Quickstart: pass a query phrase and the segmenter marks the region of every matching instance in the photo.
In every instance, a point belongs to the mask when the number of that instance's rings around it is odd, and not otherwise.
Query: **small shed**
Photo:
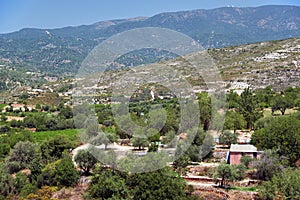
[[[257,151],[257,149],[255,146],[247,144],[232,144],[230,147],[230,149],[227,155],[227,163],[231,165],[236,165],[240,164],[240,160],[242,156],[249,156],[253,158],[260,158],[260,157],[262,153],[261,151]]]

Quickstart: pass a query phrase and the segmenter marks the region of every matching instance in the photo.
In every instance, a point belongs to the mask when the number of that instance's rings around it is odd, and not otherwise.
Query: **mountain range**
[[[199,10],[176,12],[164,13],[158,14],[152,17],[139,17],[131,19],[124,19],[98,22],[94,24],[54,29],[40,29],[26,28],[16,32],[5,34],[0,34],[0,65],[12,65],[17,69],[27,71],[35,71],[44,73],[55,76],[64,75],[74,75],[85,57],[95,46],[113,35],[130,29],[146,27],[158,27],[167,28],[181,32],[191,37],[197,41],[205,48],[218,48],[258,42],[291,38],[300,36],[300,6],[263,6],[246,8],[228,7],[220,8],[209,10]]]

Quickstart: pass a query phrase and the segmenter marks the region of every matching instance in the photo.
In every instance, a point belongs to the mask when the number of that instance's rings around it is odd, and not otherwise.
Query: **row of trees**
[[[71,129],[75,127],[72,119],[73,115],[72,109],[69,107],[63,107],[58,114],[51,114],[43,112],[36,113],[32,113],[26,116],[23,121],[19,121],[14,119],[10,122],[10,126],[14,128],[20,128],[24,127],[31,128],[36,128],[38,132],[39,131],[56,130],[58,130]]]
[[[263,89],[258,89],[255,91],[254,98],[258,106],[262,108],[272,108],[272,113],[273,115],[275,111],[280,111],[282,115],[284,115],[286,110],[286,109],[300,106],[300,89],[299,87],[295,88],[288,88],[285,90],[278,93],[274,92],[270,86]],[[227,99],[229,106],[229,108],[238,108],[240,104],[239,102],[240,102],[243,97],[238,95],[232,91],[227,95]]]

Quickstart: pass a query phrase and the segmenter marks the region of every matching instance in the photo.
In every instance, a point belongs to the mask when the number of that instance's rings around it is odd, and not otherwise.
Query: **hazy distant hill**
[[[111,36],[117,33],[134,28],[145,27],[160,27],[169,28],[186,34],[198,41],[206,48],[211,48],[238,45],[256,42],[282,39],[300,36],[300,7],[296,6],[263,6],[255,8],[241,8],[229,7],[210,10],[199,10],[159,14],[149,18],[142,17],[131,19],[115,20],[100,22],[90,25],[86,25],[75,27],[68,27],[57,29],[31,29],[27,28],[13,33],[5,34],[0,35],[0,64],[12,64],[17,67],[55,74],[73,74],[78,68],[83,60],[90,50],[102,41]]]

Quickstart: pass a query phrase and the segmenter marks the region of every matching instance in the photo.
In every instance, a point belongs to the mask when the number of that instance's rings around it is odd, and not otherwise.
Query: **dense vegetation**
[[[300,98],[300,88],[289,88],[279,93],[274,92],[269,87],[262,90],[254,91],[247,89],[239,96],[231,91],[226,97],[230,108],[225,117],[225,123],[223,127],[212,121],[212,97],[207,93],[199,93],[198,102],[200,108],[199,125],[188,130],[186,135],[191,145],[183,152],[185,143],[179,143],[175,145],[178,158],[173,164],[172,168],[167,167],[154,172],[137,174],[120,172],[98,161],[89,151],[83,150],[78,152],[74,159],[77,167],[76,169],[69,152],[80,144],[78,133],[82,133],[93,139],[91,143],[96,145],[105,144],[105,150],[110,143],[117,142],[121,139],[130,140],[133,146],[138,150],[147,150],[151,153],[157,151],[159,142],[172,147],[174,138],[178,137],[178,121],[181,115],[178,100],[174,98],[162,100],[146,101],[139,102],[133,99],[129,107],[130,113],[120,117],[121,125],[127,125],[130,118],[136,123],[143,126],[147,125],[147,119],[152,118],[152,128],[148,129],[141,128],[132,130],[132,135],[128,134],[118,126],[112,114],[111,106],[102,104],[94,106],[87,104],[71,107],[61,104],[57,106],[37,105],[33,110],[25,109],[14,110],[11,104],[4,104],[0,106],[3,111],[6,106],[5,112],[1,114],[0,136],[0,154],[1,164],[0,191],[3,198],[21,197],[25,198],[42,198],[46,191],[49,195],[64,187],[75,187],[81,175],[93,177],[91,183],[85,195],[88,199],[100,198],[107,199],[194,199],[192,191],[179,175],[186,175],[186,167],[192,161],[201,161],[205,159],[210,159],[214,140],[207,130],[214,129],[220,132],[219,142],[227,146],[237,142],[237,130],[244,129],[250,129],[255,130],[250,141],[260,149],[265,151],[261,159],[256,160],[246,156],[242,158],[242,165],[231,166],[222,162],[211,175],[221,187],[229,187],[231,182],[241,180],[245,177],[246,171],[250,171],[252,178],[266,181],[259,189],[260,194],[268,194],[261,199],[270,199],[279,194],[286,198],[299,195],[295,184],[300,181],[296,178],[292,178],[292,174],[299,172],[296,161],[300,158],[299,140],[300,124],[299,112],[290,112],[299,106]],[[161,117],[162,109],[156,109],[154,113],[150,110],[151,106],[160,103],[166,111],[166,118]],[[7,121],[8,116],[21,117],[25,119]],[[283,99],[289,106],[283,106],[278,99]],[[88,117],[95,109],[95,118]],[[162,121],[166,122],[159,131],[154,127],[161,127]],[[34,133],[29,132],[27,128],[36,129]],[[126,159],[117,164],[126,165]],[[135,137],[147,134],[147,138]],[[164,160],[151,157],[159,162]],[[101,128],[105,133],[99,133]],[[285,185],[290,185],[288,191]]]

